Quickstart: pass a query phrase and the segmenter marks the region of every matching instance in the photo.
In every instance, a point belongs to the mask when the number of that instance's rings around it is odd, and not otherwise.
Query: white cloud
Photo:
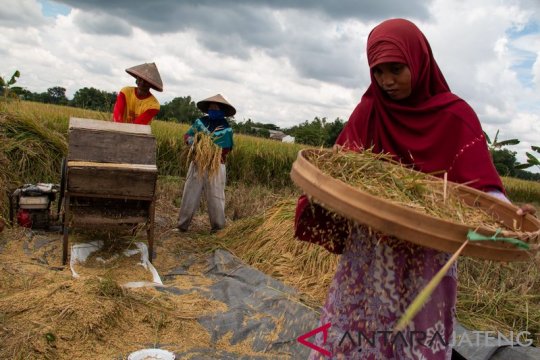
[[[531,41],[539,36],[538,32],[519,36],[510,36],[524,30],[538,14],[532,12],[530,7],[519,7],[519,2],[480,0],[473,3],[438,0],[432,6],[433,20],[421,25],[432,45],[433,51],[452,90],[461,97],[470,103],[477,113],[486,132],[492,136],[499,130],[501,139],[518,138],[523,143],[510,149],[519,153],[518,157],[524,162],[523,153],[531,144],[540,142],[540,120],[535,111],[539,109],[538,81],[533,89],[528,83],[539,70],[538,61],[533,68],[525,69],[519,75],[516,68],[523,60],[523,51],[538,51],[539,47]]]
[[[10,74],[17,69],[22,72],[17,84],[37,93],[54,86],[66,86],[68,97],[81,87],[94,87],[108,91],[118,91],[122,86],[133,84],[133,79],[123,69],[144,62],[156,62],[163,78],[165,92],[155,94],[162,103],[179,96],[191,96],[195,101],[220,92],[238,109],[237,120],[247,119],[287,127],[318,117],[347,119],[369,84],[369,73],[365,57],[365,42],[371,28],[386,17],[409,17],[423,30],[431,44],[435,56],[452,90],[470,103],[477,112],[486,131],[493,135],[498,128],[504,138],[516,137],[527,143],[538,143],[540,98],[540,34],[538,30],[540,5],[534,0],[479,0],[475,1],[435,0],[431,2],[415,1],[409,9],[383,6],[377,2],[305,2],[235,1],[213,2],[209,0],[179,2],[162,0],[152,9],[146,3],[131,7],[132,1],[116,0],[63,2],[68,5],[79,4],[68,14],[45,19],[40,3],[33,0],[9,0],[0,12],[0,75]],[[220,11],[207,11],[217,7]]]
[[[46,23],[46,18],[42,15],[41,6],[36,0],[3,0],[0,9],[0,25],[3,27],[17,28],[30,27],[34,27],[42,25]]]
[[[74,21],[83,32],[96,35],[127,36],[131,35],[132,29],[130,25],[125,20],[103,13],[96,13],[91,16],[77,11]]]
[[[534,84],[535,84],[536,88],[540,89],[540,52],[539,50],[536,54],[536,59],[533,65],[532,72]]]

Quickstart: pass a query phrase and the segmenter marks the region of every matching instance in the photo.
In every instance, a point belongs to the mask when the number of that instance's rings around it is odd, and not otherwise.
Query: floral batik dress
[[[370,232],[366,227],[355,226],[345,243],[345,247],[329,290],[327,299],[322,311],[320,322],[321,326],[330,323],[325,343],[323,331],[318,333],[314,344],[330,352],[332,359],[403,359],[412,360],[451,359],[451,346],[457,291],[456,268],[455,264],[437,287],[428,301],[404,331],[393,332],[395,325],[407,308],[418,294],[448,260],[451,255],[393,238]],[[328,354],[324,355],[314,349],[309,359],[328,359]]]

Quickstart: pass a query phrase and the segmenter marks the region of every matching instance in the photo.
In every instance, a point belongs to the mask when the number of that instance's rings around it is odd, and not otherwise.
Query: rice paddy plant
[[[537,207],[540,207],[540,181],[528,181],[515,178],[503,177],[502,180],[505,187],[509,196],[514,202],[521,203],[531,203]]]
[[[187,147],[184,143],[183,138],[183,134],[189,129],[188,125],[169,122],[154,120],[151,125],[152,127],[152,134],[156,137],[157,147],[157,166],[161,175],[174,176],[185,176],[186,172]]]
[[[27,118],[31,118],[42,124],[47,128],[54,130],[67,136],[69,117],[85,118],[103,120],[110,120],[112,114],[108,113],[66,106],[26,101],[13,101],[8,103],[0,103],[0,112],[6,112],[12,114],[18,114],[23,117]]]
[[[235,135],[235,147],[228,157],[228,180],[242,182],[246,184],[263,184],[277,188],[293,185],[290,179],[290,172],[292,164],[296,158],[299,150],[306,147],[298,144],[289,144],[278,142],[271,140],[242,135]]]

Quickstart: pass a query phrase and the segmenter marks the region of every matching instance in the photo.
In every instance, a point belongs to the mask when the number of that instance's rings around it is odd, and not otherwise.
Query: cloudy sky
[[[365,52],[366,37],[373,27],[386,18],[401,17],[414,21],[429,39],[435,56],[452,90],[470,103],[477,112],[485,130],[492,137],[499,128],[500,139],[519,138],[523,143],[511,149],[518,151],[520,160],[530,145],[540,145],[540,0],[319,0],[315,1],[287,0],[163,0],[145,1],[123,0],[68,1],[36,0],[3,0],[0,9],[0,76],[9,77],[16,69],[22,72],[17,84],[35,92],[44,92],[48,87],[59,86],[66,88],[68,99],[82,86],[117,92],[122,86],[134,84],[134,80],[123,69],[145,62],[156,62],[164,83],[164,92],[155,94],[162,104],[177,97],[190,95],[196,101],[221,92],[237,109],[236,119],[272,123],[284,128],[318,117],[347,119],[368,85],[369,75]]]

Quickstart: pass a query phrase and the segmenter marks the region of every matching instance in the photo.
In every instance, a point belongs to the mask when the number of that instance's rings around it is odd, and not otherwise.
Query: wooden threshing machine
[[[62,166],[61,194],[64,206],[63,235],[63,263],[66,264],[68,253],[68,236],[70,228],[86,228],[101,229],[130,226],[133,228],[139,224],[146,225],[150,261],[152,258],[154,229],[155,197],[157,177],[156,154],[156,141],[149,126],[78,118],[71,118],[69,122],[68,144],[68,155]]]

